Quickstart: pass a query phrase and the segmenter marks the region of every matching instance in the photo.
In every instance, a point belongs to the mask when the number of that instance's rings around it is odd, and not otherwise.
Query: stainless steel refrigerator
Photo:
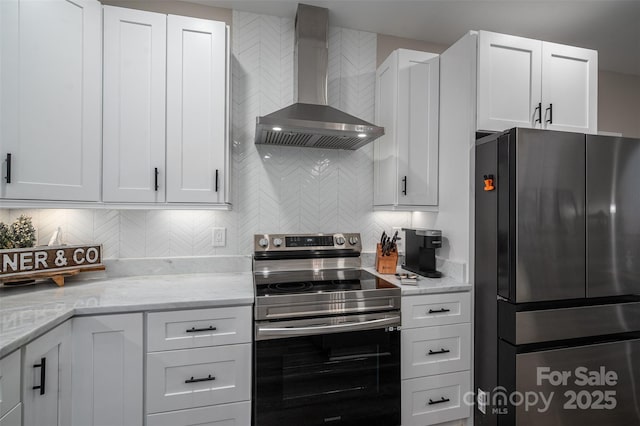
[[[540,130],[514,128],[476,141],[475,194],[475,426],[581,425],[640,425],[640,140]]]

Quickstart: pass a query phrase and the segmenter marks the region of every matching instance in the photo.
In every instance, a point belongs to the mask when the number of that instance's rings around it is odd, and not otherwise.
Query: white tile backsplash
[[[104,244],[104,258],[155,258],[193,256],[249,255],[252,251],[253,234],[265,232],[361,232],[365,251],[373,251],[383,229],[390,232],[394,226],[405,227],[410,226],[412,214],[404,212],[373,212],[373,175],[372,144],[353,151],[295,148],[254,144],[255,118],[292,104],[294,98],[293,75],[294,24],[291,19],[234,11],[232,30],[232,171],[231,192],[233,211],[183,210],[179,211],[163,210],[0,210],[0,220],[7,222],[23,213],[31,215],[38,232],[38,244],[46,244],[54,230],[59,226],[63,228],[65,242],[70,244],[95,242]],[[376,34],[332,27],[329,36],[329,104],[368,121],[373,121],[376,54]],[[211,231],[212,227],[225,227],[227,231],[227,247],[211,247]]]

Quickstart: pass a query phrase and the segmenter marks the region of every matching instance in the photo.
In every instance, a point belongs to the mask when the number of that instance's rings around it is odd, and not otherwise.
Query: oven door
[[[383,313],[256,324],[256,336],[254,364],[254,405],[253,426],[312,425],[370,425],[391,426],[400,424],[400,317],[398,313]]]

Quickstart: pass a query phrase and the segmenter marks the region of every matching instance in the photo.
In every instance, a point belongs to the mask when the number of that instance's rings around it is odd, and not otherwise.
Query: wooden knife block
[[[392,250],[388,256],[382,256],[382,247],[380,243],[378,243],[376,253],[376,262],[375,264],[377,272],[383,274],[395,274],[397,265],[398,258],[398,254],[397,250]]]

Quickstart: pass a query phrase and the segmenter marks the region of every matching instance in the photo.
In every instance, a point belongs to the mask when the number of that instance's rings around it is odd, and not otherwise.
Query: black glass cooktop
[[[298,271],[267,273],[255,273],[254,277],[257,297],[309,293],[322,293],[397,288],[397,287],[385,280],[363,270],[350,270],[343,270]]]

